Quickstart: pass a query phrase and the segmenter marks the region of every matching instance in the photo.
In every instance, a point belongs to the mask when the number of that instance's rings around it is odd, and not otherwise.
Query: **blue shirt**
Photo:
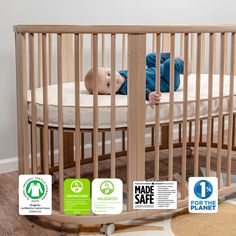
[[[148,100],[149,94],[150,92],[155,91],[156,83],[156,55],[155,53],[151,53],[146,56],[146,100]],[[163,92],[169,92],[170,88],[169,85],[170,85],[169,81],[170,75],[170,53],[161,53],[160,64],[160,91]],[[180,74],[183,74],[184,68],[184,61],[180,59],[175,59],[174,62],[174,88],[175,92],[178,88],[180,83]],[[120,70],[119,72],[125,79],[122,85],[118,91],[117,93],[123,94],[127,95],[127,87],[128,71],[126,70]]]

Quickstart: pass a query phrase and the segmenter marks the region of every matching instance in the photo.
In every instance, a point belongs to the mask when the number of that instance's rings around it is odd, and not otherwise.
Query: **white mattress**
[[[73,128],[75,123],[75,115],[74,82],[63,83],[63,117],[64,127]],[[81,82],[80,104],[81,110],[81,128],[88,129],[93,127],[93,95],[88,94],[83,82]],[[99,128],[110,128],[110,115],[111,111],[110,106],[110,95],[98,95]],[[52,85],[48,87],[49,122],[49,126],[56,127],[58,122],[57,99],[57,85]],[[127,127],[127,95],[116,95],[116,127]],[[196,75],[194,74],[189,75],[188,92],[188,119],[194,118],[196,105],[195,101],[196,81]],[[181,84],[179,90],[174,93],[174,121],[181,121],[183,118],[183,76],[181,76]],[[208,103],[207,99],[208,95],[208,74],[201,74],[201,90],[200,113],[200,117],[207,117],[207,107]],[[168,122],[169,118],[169,93],[162,93],[162,96],[160,104],[160,122],[163,123]],[[213,75],[213,90],[212,111],[212,115],[217,115],[219,107],[219,75]],[[36,108],[37,124],[43,124],[43,91],[41,87],[36,90]],[[225,75],[224,80],[224,87],[223,110],[224,112],[228,112],[229,90],[230,79],[229,75]],[[151,107],[146,100],[146,124],[150,124],[154,123],[155,117],[155,109]],[[27,97],[29,104],[29,118],[31,121],[31,91],[27,91]],[[234,103],[233,101],[234,112],[236,109],[236,80],[234,85]]]

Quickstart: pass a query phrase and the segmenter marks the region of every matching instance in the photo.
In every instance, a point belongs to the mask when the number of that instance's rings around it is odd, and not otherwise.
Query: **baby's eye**
[[[108,72],[107,70],[107,75],[110,76],[111,75],[109,70]]]

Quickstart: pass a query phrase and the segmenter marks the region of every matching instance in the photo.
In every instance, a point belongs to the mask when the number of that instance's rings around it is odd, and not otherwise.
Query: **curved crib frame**
[[[236,192],[236,184],[231,182],[232,160],[232,152],[236,151],[235,140],[235,112],[233,108],[235,61],[235,39],[236,25],[197,25],[127,26],[82,26],[18,25],[14,27],[16,40],[17,110],[18,142],[19,174],[33,174],[42,173],[49,174],[59,170],[59,191],[60,211],[53,211],[52,216],[40,216],[49,220],[63,223],[91,225],[115,222],[143,217],[153,214],[157,214],[166,210],[134,210],[132,199],[132,181],[145,180],[145,151],[155,151],[154,170],[154,179],[159,180],[159,161],[161,149],[168,149],[168,180],[173,180],[173,148],[182,147],[182,177],[181,199],[178,199],[178,208],[186,207],[188,202],[186,191],[184,187],[186,178],[186,169],[187,147],[194,146],[194,176],[198,176],[199,161],[199,153],[198,148],[202,146],[206,147],[206,176],[210,176],[211,148],[217,148],[217,176],[219,180],[219,196],[224,196]],[[122,34],[122,68],[125,68],[126,50],[126,35],[128,35],[128,68],[129,72],[128,115],[128,123],[126,128],[115,128],[115,81],[112,79],[111,114],[111,129],[98,129],[98,107],[97,80],[94,81],[95,92],[93,96],[94,102],[93,129],[80,129],[79,85],[83,75],[83,58],[84,54],[83,39],[83,34],[91,34],[91,64],[94,69],[94,75],[97,79],[98,55],[98,35],[102,34],[102,66],[105,66],[105,33],[111,36],[111,74],[114,79],[116,64],[116,34]],[[91,215],[87,216],[63,215],[63,192],[64,168],[75,166],[77,179],[81,176],[81,168],[83,164],[93,163],[94,178],[98,178],[98,162],[110,158],[111,178],[115,177],[116,157],[127,155],[127,182],[128,186],[127,201],[127,210],[118,215],[107,215],[103,216]],[[158,55],[163,51],[171,51],[171,57],[169,123],[160,124],[159,115],[159,106],[155,107],[155,124],[147,126],[145,124],[145,72],[146,34],[152,34],[152,50]],[[190,51],[193,68],[195,63],[194,55],[195,37],[197,37],[196,54],[196,106],[195,119],[187,119],[188,91],[184,89],[183,120],[178,122],[173,121],[174,93],[174,75],[175,39],[177,34],[180,34],[180,54],[188,61]],[[50,127],[48,123],[48,104],[47,85],[53,83],[54,74],[52,35],[57,35],[57,73],[58,95],[58,127]],[[75,80],[75,129],[70,129],[63,127],[62,82]],[[200,91],[200,84],[199,80],[201,72],[205,70],[205,35],[209,35],[209,64],[208,71],[209,85],[208,112],[207,116],[202,118],[199,113]],[[216,35],[220,35],[220,75],[219,102],[219,112],[217,116],[211,115],[212,81],[213,73],[216,69]],[[41,126],[36,123],[35,90],[37,80],[39,85],[43,90],[44,122]],[[223,113],[223,82],[227,63],[230,62],[230,89],[228,109],[228,113]],[[221,188],[221,153],[222,149],[227,149],[227,185]],[[92,133],[92,158],[84,158],[84,133]],[[57,167],[54,162],[54,130],[58,130],[59,162]],[[27,89],[31,89],[32,99],[32,120],[28,119]],[[116,153],[115,132],[122,132],[122,151]],[[105,136],[106,132],[111,132],[111,150],[110,154],[105,154]],[[145,146],[145,128],[151,128],[151,146]],[[156,91],[160,91],[159,60],[157,55],[157,62]],[[40,170],[37,163],[37,140],[40,136]],[[102,155],[98,153],[98,133],[102,133]],[[185,64],[184,79],[184,88],[188,85],[188,64]],[[178,123],[178,139],[175,143],[173,136],[173,127]],[[207,124],[207,136],[205,142],[203,138],[203,124],[205,120]],[[213,128],[217,120],[217,142],[213,138]],[[224,134],[226,116],[228,120],[227,141]],[[227,47],[230,47],[230,57],[227,61]],[[36,54],[38,55],[37,66],[38,72],[36,77]],[[35,38],[38,42],[37,54],[35,44]],[[72,158],[75,146],[75,160]],[[227,35],[231,40],[228,46]],[[126,130],[127,134],[127,151],[126,148]],[[31,152],[31,161],[29,153],[29,145]],[[191,35],[191,47],[189,47],[190,37]],[[190,129],[187,135],[187,125]],[[30,138],[27,136],[30,128]],[[50,150],[50,164],[49,161],[49,148]],[[76,66],[72,67],[73,61]]]

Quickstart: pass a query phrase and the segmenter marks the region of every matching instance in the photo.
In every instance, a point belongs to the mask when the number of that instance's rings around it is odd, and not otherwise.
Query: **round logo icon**
[[[205,180],[201,180],[197,182],[194,187],[194,192],[197,197],[201,199],[205,199],[210,197],[211,196],[213,191],[213,187],[211,183],[209,181]]]
[[[46,188],[43,182],[39,180],[31,180],[33,181],[29,181],[26,185],[26,187],[25,191],[27,196],[32,199],[36,200],[40,199],[44,196],[46,191],[45,190]]]
[[[76,180],[72,182],[70,186],[71,190],[75,193],[80,193],[83,189],[83,183],[81,181],[77,180]]]
[[[110,181],[103,181],[100,186],[100,190],[103,194],[108,195],[110,195],[114,190],[114,184]]]

